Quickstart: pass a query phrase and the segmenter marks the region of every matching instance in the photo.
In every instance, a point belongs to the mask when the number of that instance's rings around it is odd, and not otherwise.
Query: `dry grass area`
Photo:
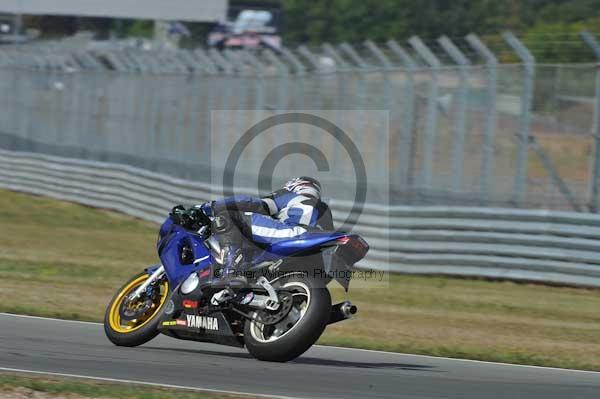
[[[105,306],[114,292],[127,279],[144,267],[157,262],[155,254],[156,226],[152,224],[118,214],[52,200],[0,190],[0,283],[1,309],[5,311],[91,320],[101,320]]]
[[[356,318],[329,327],[321,342],[327,344],[416,353],[552,366],[600,370],[600,290],[592,290],[438,277],[390,276],[389,287],[374,290],[356,289],[347,294],[336,290],[335,299],[349,298],[360,307]],[[99,321],[112,294],[126,279],[148,265],[156,262],[154,247],[157,229],[155,225],[117,214],[62,202],[5,191],[0,193],[0,311]]]
[[[384,291],[357,290],[347,295],[359,308],[358,317],[331,327],[321,341],[325,344],[373,348],[383,350],[528,364],[600,370],[600,291],[503,282],[495,282],[438,277],[392,276],[389,289]],[[336,292],[336,297],[343,298],[342,292]]]
[[[244,398],[251,399],[254,397],[248,396],[219,395],[211,393],[169,389],[112,383],[100,382],[89,380],[28,375],[24,375],[10,374],[0,374],[0,399],[83,399],[94,398],[117,399],[224,399]]]

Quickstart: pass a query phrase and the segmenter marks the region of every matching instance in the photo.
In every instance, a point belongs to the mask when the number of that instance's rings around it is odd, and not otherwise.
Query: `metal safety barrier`
[[[354,230],[365,237],[372,249],[360,266],[400,273],[455,275],[537,281],[550,283],[600,287],[600,215],[540,210],[436,206],[386,206],[366,204],[361,216],[357,216]],[[0,150],[0,187],[79,203],[95,207],[116,210],[142,219],[160,223],[175,203],[193,204],[214,198],[221,193],[219,186],[189,181],[120,164],[66,158],[34,153]],[[349,214],[352,203],[332,199],[330,203],[336,224],[341,224]]]
[[[228,154],[234,142],[257,121],[283,113],[310,110],[340,127],[362,152],[370,183],[394,193],[392,204],[428,205],[458,205],[571,210],[600,213],[600,82],[600,44],[592,33],[573,34],[559,42],[548,40],[548,46],[568,46],[579,63],[558,63],[538,55],[547,53],[538,46],[529,48],[511,32],[483,39],[472,33],[464,37],[444,36],[431,40],[414,36],[406,41],[327,43],[277,49],[170,49],[145,45],[136,40],[94,42],[84,34],[57,41],[38,41],[0,48],[0,104],[0,144],[2,148],[124,164],[186,179],[191,169],[195,173],[207,163],[223,169],[227,157],[209,157],[213,154]],[[244,162],[246,171],[258,171],[273,146],[293,142],[311,143],[319,148],[336,174],[327,184],[333,197],[345,198],[345,186],[354,185],[344,150],[318,125],[289,121],[254,139]],[[274,178],[280,182],[298,172],[296,162],[279,162]],[[366,200],[381,203],[379,197]]]

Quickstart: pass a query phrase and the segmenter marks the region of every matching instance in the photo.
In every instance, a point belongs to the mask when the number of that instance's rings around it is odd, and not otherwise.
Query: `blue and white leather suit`
[[[222,247],[228,247],[225,264],[230,266],[233,262],[233,258],[240,245],[241,237],[237,237],[235,229],[239,231],[244,238],[259,245],[268,245],[283,240],[293,239],[302,235],[310,229],[319,228],[332,231],[333,225],[330,210],[326,204],[318,199],[294,193],[285,189],[280,189],[263,198],[258,198],[247,196],[236,196],[214,201],[201,206],[204,212],[209,216],[227,218],[236,228],[230,229],[219,239]]]
[[[215,216],[226,210],[243,213],[245,222],[249,225],[252,241],[266,244],[273,243],[279,240],[291,239],[305,233],[308,228],[320,227],[326,230],[333,229],[330,211],[326,204],[319,200],[314,198],[297,194],[293,192],[282,189],[262,198],[258,198],[247,196],[236,196],[223,199],[202,205],[202,209],[210,216]]]

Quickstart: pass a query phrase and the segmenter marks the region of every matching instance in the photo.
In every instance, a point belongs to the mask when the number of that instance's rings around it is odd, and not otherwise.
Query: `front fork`
[[[141,296],[147,289],[150,285],[159,280],[163,276],[165,271],[164,266],[160,265],[150,276],[145,282],[141,285],[129,296],[129,300],[135,300]]]

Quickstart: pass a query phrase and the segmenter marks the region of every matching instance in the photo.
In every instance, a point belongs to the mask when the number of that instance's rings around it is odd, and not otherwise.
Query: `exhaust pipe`
[[[340,312],[341,311],[347,319],[353,317],[351,316],[357,313],[357,307],[354,305],[349,301],[345,301],[340,308]]]
[[[331,309],[329,324],[337,323],[337,322],[351,318],[355,314],[357,313],[358,308],[349,301],[345,301],[340,303],[333,305]]]

